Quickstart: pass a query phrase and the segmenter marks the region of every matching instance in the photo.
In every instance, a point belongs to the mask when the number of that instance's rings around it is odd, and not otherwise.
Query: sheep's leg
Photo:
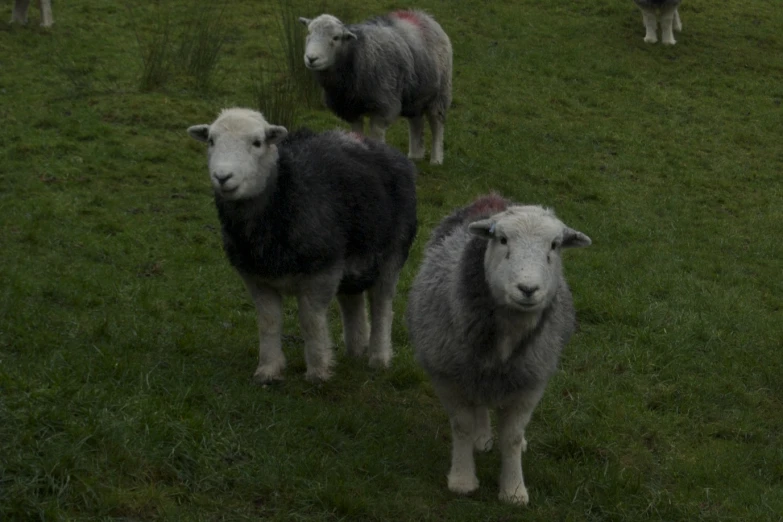
[[[340,307],[343,325],[344,340],[348,354],[354,356],[361,356],[367,347],[369,342],[369,329],[367,318],[364,293],[357,294],[341,294],[337,296]]]
[[[422,116],[408,118],[409,124],[409,150],[408,157],[415,160],[423,159],[425,155],[424,136],[424,124]]]
[[[306,379],[314,382],[325,381],[331,377],[331,369],[333,361],[333,356],[328,324],[327,313],[330,302],[335,293],[337,284],[331,285],[326,281],[319,278],[298,295],[298,306],[300,325],[305,345]]]
[[[529,497],[524,482],[521,464],[521,453],[526,450],[525,428],[543,392],[543,390],[520,396],[509,403],[498,409],[498,438],[501,454],[501,470],[499,482],[499,500],[521,505],[528,503]]]
[[[27,14],[30,2],[30,0],[15,0],[14,7],[12,13],[11,23],[15,23],[26,24],[28,20],[27,19]]]
[[[678,32],[682,32],[682,25],[680,17],[677,8],[675,8],[674,12],[673,25],[673,29]]]
[[[658,41],[657,34],[657,16],[655,10],[651,9],[642,9],[643,18],[643,22],[646,30],[646,34],[644,38],[644,42],[649,43],[655,43]]]
[[[666,10],[661,9],[661,30],[662,34],[661,36],[662,44],[667,45],[672,45],[676,44],[673,34],[674,17],[676,12],[676,8],[671,8]]]
[[[432,134],[432,147],[430,164],[439,165],[443,163],[444,118],[435,112],[431,111],[427,113],[427,114]]]
[[[282,351],[282,296],[273,289],[256,284],[250,277],[242,276],[256,306],[259,337],[259,363],[253,377],[255,381],[261,384],[282,379],[282,372],[285,367],[285,357]]]
[[[476,450],[485,452],[492,450],[493,442],[489,411],[487,407],[477,407],[474,409],[475,423],[475,430],[474,445]]]
[[[369,365],[373,368],[388,368],[393,354],[391,339],[393,316],[393,300],[395,293],[399,270],[387,269],[381,269],[381,276],[369,292],[371,313],[371,328],[369,348]]]
[[[359,134],[364,135],[364,122],[363,117],[359,117],[358,119],[352,122],[350,122],[352,132]]]
[[[50,27],[54,23],[53,20],[51,6],[51,0],[40,0],[41,22],[41,26],[46,27]]]
[[[386,118],[380,116],[372,115],[369,119],[369,130],[368,135],[372,138],[385,143],[385,136],[386,130],[390,123]]]
[[[476,418],[475,409],[466,403],[451,386],[433,382],[433,386],[441,401],[449,417],[452,436],[452,444],[451,467],[447,479],[448,489],[453,492],[463,494],[471,493],[479,487],[479,482],[475,472],[474,447],[476,428]]]

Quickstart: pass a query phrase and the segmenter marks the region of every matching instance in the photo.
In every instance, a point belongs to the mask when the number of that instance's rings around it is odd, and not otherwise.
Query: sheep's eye
[[[257,148],[261,147],[261,141],[258,139],[257,139],[253,141],[252,145]]]
[[[558,245],[556,241],[552,241],[551,245],[551,249],[554,250],[556,249]]]
[[[339,41],[340,40],[340,36],[338,35],[334,36],[333,36],[332,40],[335,42]]]
[[[506,245],[507,243],[507,239],[506,237],[502,237],[500,238],[500,242],[502,245]]]

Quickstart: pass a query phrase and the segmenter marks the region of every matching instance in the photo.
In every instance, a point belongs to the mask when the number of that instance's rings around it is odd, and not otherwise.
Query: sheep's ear
[[[478,221],[471,223],[468,227],[468,231],[472,234],[484,238],[489,239],[494,237],[495,231],[495,222],[490,219],[486,219]]]
[[[285,127],[272,125],[266,129],[265,134],[266,140],[268,144],[272,145],[276,144],[280,142],[287,136],[288,132]]]
[[[209,125],[205,124],[195,125],[188,128],[188,132],[190,136],[199,141],[203,142],[207,142],[209,137]]]
[[[346,29],[344,29],[342,36],[342,40],[344,41],[348,41],[353,39],[357,39],[356,35],[350,31]]]
[[[309,25],[312,20],[304,17],[299,17],[298,20],[301,23],[306,26],[310,26]]]
[[[589,246],[592,242],[588,236],[576,230],[566,227],[564,230],[563,235],[562,248],[576,248]]]

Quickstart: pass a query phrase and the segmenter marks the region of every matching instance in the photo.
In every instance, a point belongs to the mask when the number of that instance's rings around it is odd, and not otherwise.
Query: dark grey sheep
[[[587,246],[592,242],[587,236],[564,225],[550,210],[537,206],[517,206],[496,195],[481,198],[444,219],[434,231],[425,249],[424,259],[410,291],[406,319],[417,360],[430,376],[435,390],[449,415],[452,432],[452,461],[447,486],[454,492],[469,493],[478,487],[473,456],[473,449],[486,450],[492,445],[489,408],[497,409],[499,440],[502,465],[499,482],[501,500],[519,504],[529,502],[521,467],[521,453],[526,447],[525,428],[551,376],[555,372],[561,351],[575,330],[575,315],[570,290],[563,276],[560,255],[563,248]]]
[[[318,134],[305,130],[288,135],[286,128],[268,124],[260,113],[246,109],[227,109],[210,125],[195,125],[187,130],[193,138],[208,143],[208,163],[218,213],[222,227],[224,248],[229,260],[244,280],[258,310],[259,362],[254,378],[261,383],[282,378],[285,360],[281,345],[282,323],[282,295],[296,295],[309,380],[328,380],[333,357],[327,322],[327,309],[334,296],[338,298],[343,320],[345,344],[350,354],[359,356],[369,345],[369,362],[372,367],[388,367],[391,357],[392,302],[400,269],[406,260],[417,228],[414,165],[403,154],[379,142],[339,130]],[[369,294],[372,325],[368,330],[364,291]]]
[[[646,31],[644,39],[645,43],[655,43],[658,41],[657,32],[658,19],[660,18],[661,31],[661,40],[664,45],[672,45],[676,44],[673,34],[673,29],[679,32],[682,30],[682,26],[678,11],[681,0],[633,0],[643,13],[643,21]]]
[[[355,132],[363,132],[363,116],[369,115],[370,136],[383,141],[386,128],[401,115],[409,120],[409,158],[422,159],[425,153],[423,116],[428,118],[433,137],[431,164],[443,163],[443,136],[446,114],[451,102],[452,52],[450,40],[439,24],[429,15],[421,11],[401,10],[357,24],[345,25],[333,15],[323,14],[314,19],[299,18],[308,28],[304,64],[313,71],[324,92],[325,103],[338,117],[350,123]]]

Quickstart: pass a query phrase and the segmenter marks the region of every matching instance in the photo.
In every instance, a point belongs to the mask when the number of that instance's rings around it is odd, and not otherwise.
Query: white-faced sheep
[[[410,291],[406,319],[417,360],[427,373],[450,419],[452,434],[452,458],[448,481],[449,490],[459,493],[468,493],[478,488],[473,451],[491,449],[492,443],[489,409],[497,409],[498,437],[501,454],[500,499],[517,504],[528,503],[528,495],[522,475],[521,452],[526,449],[525,428],[558,362],[560,353],[574,331],[576,323],[571,293],[562,273],[561,249],[587,246],[592,242],[587,236],[564,225],[550,210],[537,206],[516,206],[497,195],[488,195],[448,216],[434,231],[425,249],[424,261]]]
[[[193,138],[208,143],[208,164],[227,257],[244,281],[257,307],[259,336],[259,364],[253,378],[260,383],[281,379],[286,360],[281,347],[282,321],[282,295],[296,295],[309,381],[328,380],[333,358],[327,320],[327,310],[335,295],[341,308],[347,352],[358,357],[367,349],[371,367],[387,367],[391,357],[392,302],[398,277],[416,233],[415,167],[410,160],[390,146],[339,130],[318,134],[304,129],[288,135],[286,128],[269,124],[259,112],[235,108],[222,111],[212,124],[194,125],[187,130]],[[368,329],[364,292],[369,294],[372,324]]]
[[[658,42],[657,33],[658,18],[660,18],[661,32],[661,39],[663,44],[668,45],[673,45],[677,43],[674,38],[673,29],[679,32],[683,29],[678,12],[678,7],[682,0],[633,0],[643,13],[643,21],[646,31],[644,39],[645,43],[654,43]]]
[[[11,23],[15,23],[26,24],[28,20],[27,14],[30,3],[31,0],[15,0],[14,6],[12,14]],[[53,20],[51,4],[51,0],[40,0],[39,3],[41,15],[41,26],[46,27],[52,26],[54,22]]]
[[[432,133],[431,164],[443,163],[443,138],[446,115],[451,102],[452,62],[452,50],[450,40],[439,24],[425,12],[401,10],[357,24],[345,25],[334,16],[323,14],[314,19],[299,18],[308,28],[304,60],[306,67],[313,71],[324,92],[325,103],[338,117],[350,123],[355,132],[364,132],[363,116],[369,116],[370,136],[383,141],[387,127],[401,115],[409,120],[409,158],[424,159],[424,115],[428,119]]]

